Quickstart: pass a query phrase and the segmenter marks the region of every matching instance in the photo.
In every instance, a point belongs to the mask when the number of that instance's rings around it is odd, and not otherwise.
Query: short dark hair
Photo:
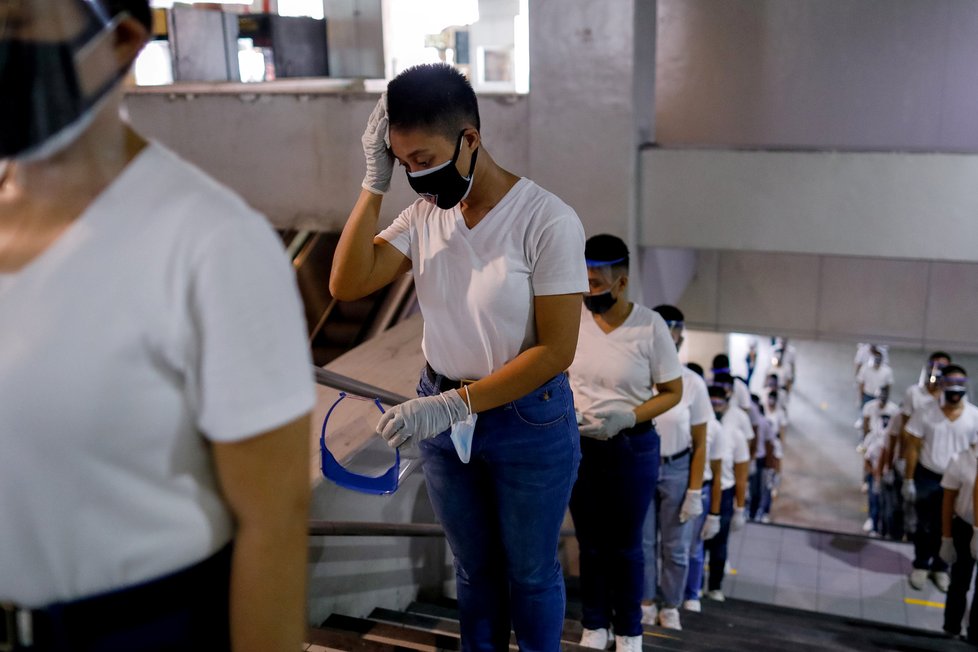
[[[478,131],[481,127],[477,98],[468,80],[452,66],[442,63],[416,65],[400,73],[387,86],[388,117],[391,128],[407,130],[419,129],[443,136],[454,143],[467,125],[474,126]]]
[[[661,304],[652,309],[658,313],[666,322],[684,322],[684,315],[681,310],[674,306],[666,304]]]
[[[947,376],[953,374],[958,374],[967,377],[968,374],[964,368],[958,365],[950,364],[942,369],[942,376],[946,377]]]
[[[148,31],[152,34],[152,12],[150,8],[148,0],[101,0],[111,16],[115,16],[121,13],[126,12],[145,26]]]
[[[621,238],[610,234],[598,234],[587,239],[585,246],[585,257],[589,264],[608,262],[614,271],[623,271],[627,273],[629,265],[629,252],[627,246]]]
[[[685,366],[692,371],[702,378],[704,375],[704,371],[702,367],[698,364],[694,362],[690,362]]]
[[[712,362],[712,369],[716,370],[721,369],[725,369],[729,370],[730,366],[729,357],[725,354],[720,354],[715,355]]]
[[[943,351],[936,351],[931,353],[928,359],[929,363],[941,358],[947,359],[950,364],[952,359],[950,355]]]
[[[713,381],[715,385],[720,385],[728,387],[732,387],[734,383],[734,378],[728,373],[715,373],[714,376]]]

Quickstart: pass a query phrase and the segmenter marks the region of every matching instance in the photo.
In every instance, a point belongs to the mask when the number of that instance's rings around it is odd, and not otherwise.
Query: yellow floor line
[[[733,568],[729,568],[728,570],[728,574],[731,575],[737,575],[737,570]]]
[[[934,608],[943,609],[946,605],[943,603],[930,601],[911,598],[905,598],[904,602],[909,605],[916,605]]]

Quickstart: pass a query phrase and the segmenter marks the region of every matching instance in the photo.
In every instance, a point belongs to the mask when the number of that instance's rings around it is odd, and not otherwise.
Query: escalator
[[[339,233],[300,231],[283,231],[280,235],[292,261],[304,306],[309,342],[314,364],[321,367],[349,350],[389,328],[411,314],[417,308],[411,274],[406,274],[391,284],[360,300],[349,302],[338,302],[329,292],[328,281],[334,254],[339,238]]]

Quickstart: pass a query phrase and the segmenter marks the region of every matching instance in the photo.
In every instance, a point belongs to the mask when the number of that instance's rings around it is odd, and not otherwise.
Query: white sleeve
[[[905,391],[905,394],[903,402],[900,407],[902,414],[909,416],[912,414],[914,406],[913,391],[913,386],[909,386]]]
[[[860,366],[860,368],[856,376],[857,381],[862,385],[865,381],[865,373],[866,365]]]
[[[940,485],[943,489],[960,490],[964,483],[964,479],[959,472],[960,462],[958,458],[962,455],[971,455],[970,451],[963,451],[956,454],[948,465],[946,470],[941,480]]]
[[[722,431],[722,425],[713,416],[707,424],[709,445],[707,451],[707,460],[710,461],[722,460],[723,456],[723,445],[722,438],[726,435]],[[712,431],[712,437],[709,435]]]
[[[587,292],[589,288],[584,254],[585,240],[583,227],[577,215],[568,207],[565,212],[553,217],[540,229],[530,235],[533,240],[531,244],[531,282],[534,296],[544,296]]]
[[[652,353],[650,363],[651,377],[655,383],[662,383],[674,380],[680,377],[682,372],[682,366],[679,360],[674,341],[673,341],[667,325],[661,315],[652,311],[653,329]]]
[[[410,259],[411,257],[411,249],[412,227],[413,221],[412,217],[415,212],[415,205],[412,205],[400,213],[395,219],[392,224],[378,234],[378,236],[393,246],[404,255]]]
[[[905,425],[905,429],[908,434],[917,438],[924,438],[924,414],[925,410],[916,410]]]
[[[892,369],[888,367],[885,374],[883,384],[882,382],[881,387],[885,387],[892,386],[894,379],[893,373]]]
[[[694,373],[690,376],[683,375],[684,385],[683,389],[684,393],[689,392],[689,403],[690,421],[691,425],[699,425],[707,422],[714,417],[708,391],[704,380]]]
[[[744,438],[739,436],[735,436],[734,463],[736,464],[746,462],[750,460],[750,454],[748,444]]]
[[[314,403],[315,397],[305,321],[293,270],[276,235],[263,218],[254,213],[236,221],[229,221],[206,242],[191,274],[189,301],[192,333],[188,342],[187,388],[195,406],[197,426],[208,439],[221,442],[238,441],[279,427],[309,412]]]

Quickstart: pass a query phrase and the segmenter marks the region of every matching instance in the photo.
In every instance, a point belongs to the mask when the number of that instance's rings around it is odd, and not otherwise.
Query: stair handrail
[[[314,374],[317,384],[364,397],[379,399],[383,404],[392,406],[408,401],[408,397],[386,390],[345,375],[317,366],[313,366]]]

